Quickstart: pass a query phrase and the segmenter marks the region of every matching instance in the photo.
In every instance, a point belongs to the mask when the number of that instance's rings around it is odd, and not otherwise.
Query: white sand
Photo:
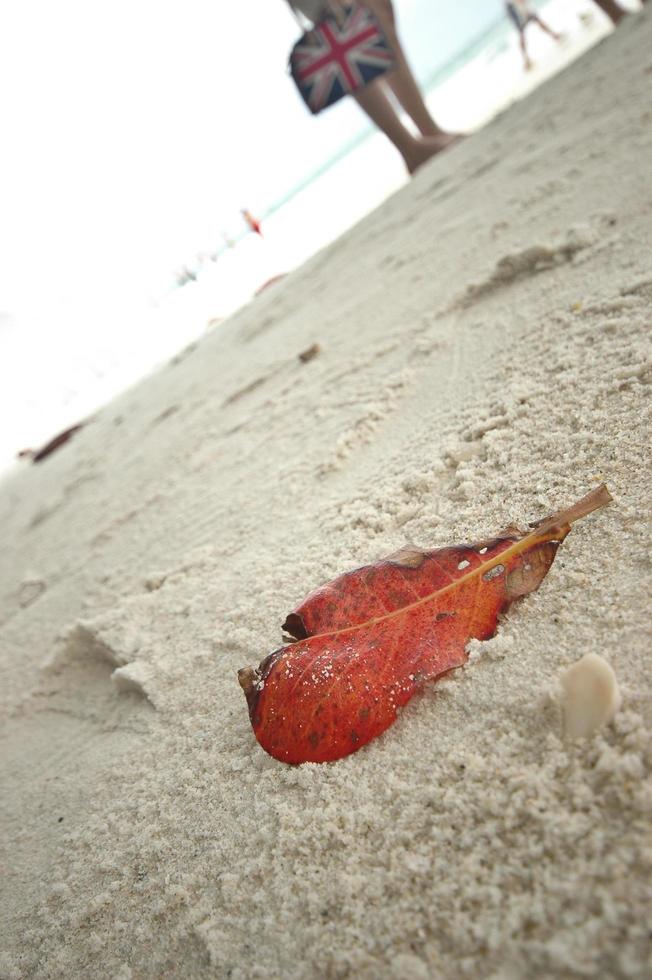
[[[194,349],[102,411],[76,439],[38,466],[27,466],[0,485],[0,648],[5,722],[2,739],[3,888],[1,978],[398,978],[644,977],[649,975],[652,835],[648,500],[652,182],[652,12],[648,7],[566,72],[462,145],[432,162],[406,188],[329,249],[213,332]],[[574,527],[540,591],[514,607],[495,641],[473,644],[469,665],[413,701],[386,735],[338,764],[289,768],[267,757],[254,740],[235,671],[277,647],[284,615],[318,582],[412,541],[431,547],[473,539],[570,503],[604,479],[616,502]],[[600,653],[615,669],[623,700],[613,722],[588,739],[564,742],[557,684],[561,671],[588,652]],[[296,356],[315,341],[323,352],[305,365]]]

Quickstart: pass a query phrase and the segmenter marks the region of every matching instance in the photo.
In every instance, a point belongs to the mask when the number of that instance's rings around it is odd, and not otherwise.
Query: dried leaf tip
[[[250,708],[257,693],[257,687],[256,682],[258,674],[255,668],[250,666],[238,670],[238,680],[244,692],[247,702]]]

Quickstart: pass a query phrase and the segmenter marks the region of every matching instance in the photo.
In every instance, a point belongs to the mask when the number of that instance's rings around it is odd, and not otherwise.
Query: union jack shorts
[[[343,16],[339,19],[332,15],[325,16],[298,40],[292,49],[289,62],[290,72],[304,101],[314,115],[347,95],[358,91],[377,77],[393,69],[395,65],[393,52],[375,15],[363,3],[341,4]]]

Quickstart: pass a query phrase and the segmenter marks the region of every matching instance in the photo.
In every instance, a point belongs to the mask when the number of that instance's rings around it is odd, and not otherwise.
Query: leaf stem
[[[611,495],[607,488],[606,484],[602,483],[587,494],[570,507],[559,511],[537,522],[534,526],[536,532],[546,531],[552,528],[570,525],[579,519],[604,506],[613,500]]]

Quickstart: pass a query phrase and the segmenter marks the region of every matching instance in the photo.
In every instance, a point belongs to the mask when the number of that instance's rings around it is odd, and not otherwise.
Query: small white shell
[[[609,663],[602,656],[591,653],[586,655],[561,674],[560,681],[563,692],[562,704],[565,735],[569,738],[586,737],[611,720],[621,704],[621,697],[615,673]]]

